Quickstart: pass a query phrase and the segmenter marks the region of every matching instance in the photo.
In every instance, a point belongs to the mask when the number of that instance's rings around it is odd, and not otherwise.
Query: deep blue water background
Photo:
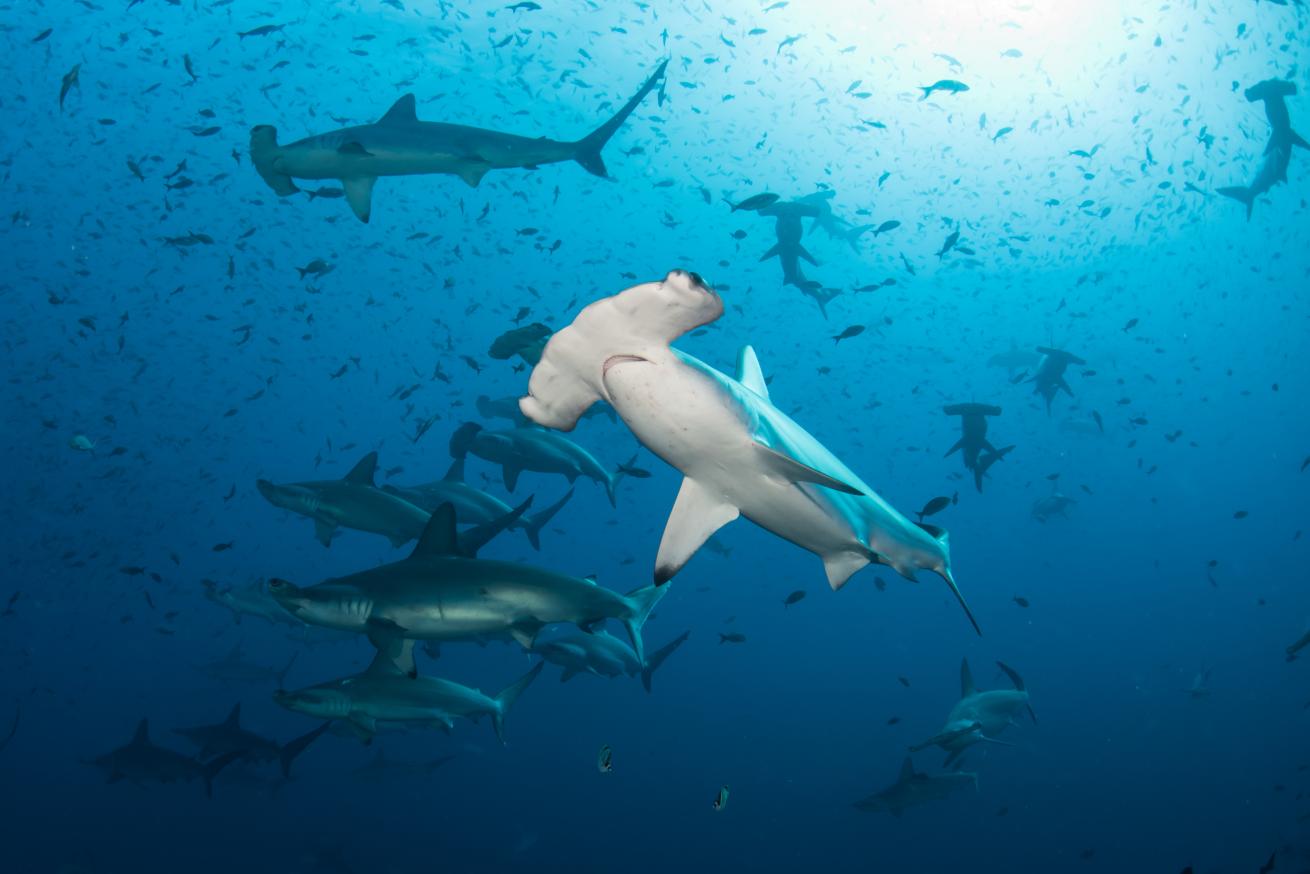
[[[926,4],[913,10],[870,4],[557,4],[517,14],[488,3],[116,3],[4,3],[0,244],[6,476],[0,597],[21,593],[0,624],[0,727],[22,706],[20,730],[0,756],[0,829],[8,871],[786,870],[1156,871],[1253,872],[1276,849],[1279,871],[1307,868],[1307,659],[1285,664],[1282,650],[1308,628],[1305,481],[1309,253],[1303,152],[1250,219],[1212,188],[1252,178],[1268,128],[1239,90],[1274,75],[1300,83],[1292,124],[1306,134],[1305,10],[1270,5]],[[297,761],[295,781],[275,794],[222,775],[209,802],[199,786],[112,786],[82,761],[124,743],[144,715],[157,742],[186,749],[170,728],[219,721],[239,699],[249,728],[286,741],[315,724],[273,704],[270,684],[222,685],[196,669],[242,642],[247,658],[278,667],[301,650],[287,682],[299,687],[361,669],[371,652],[363,640],[306,647],[257,620],[239,624],[201,597],[201,578],[239,585],[272,575],[308,583],[399,558],[381,539],[348,531],[325,551],[307,521],[267,505],[253,483],[339,476],[371,448],[401,484],[440,477],[450,431],[475,415],[474,398],[523,394],[527,376],[485,354],[519,308],[558,329],[586,302],[679,266],[706,274],[729,304],[721,322],[679,346],[727,370],[743,342],[757,347],[775,399],[903,512],[958,489],[960,501],[937,518],[951,533],[955,573],[986,634],[975,637],[942,584],[869,568],[833,594],[817,558],[739,521],[688,565],[646,629],[649,648],[691,630],[646,694],[636,681],[581,677],[562,686],[553,667],[517,703],[502,749],[486,724],[377,740],[397,760],[458,756],[431,777],[368,785],[351,776],[375,751],[329,735]],[[568,165],[493,172],[474,190],[452,176],[380,180],[368,226],[336,199],[276,198],[245,157],[250,126],[276,123],[284,141],[377,117],[406,90],[419,96],[419,117],[564,139],[582,136],[630,96],[662,57],[671,57],[664,106],[649,97],[605,151],[613,182]],[[996,658],[1025,675],[1040,720],[967,757],[981,788],[895,819],[850,807],[894,779],[907,746],[935,733],[957,696],[961,656],[984,687],[1005,686]],[[485,551],[631,588],[646,582],[679,477],[643,451],[651,479],[623,481],[616,511],[588,481],[545,533],[539,555],[512,533]],[[815,279],[842,289],[896,277],[894,288],[837,297],[825,318],[760,255],[772,244],[772,223],[723,204],[765,190],[796,198],[828,186],[846,220],[904,224],[855,248],[807,229]],[[979,496],[948,449],[958,432],[941,405],[968,399],[1001,404],[992,441],[1016,445]],[[1060,345],[1087,359],[1052,409],[986,359],[1012,346]],[[529,666],[517,647],[450,645],[422,670],[495,691]],[[573,435],[610,466],[637,450],[625,428],[597,417]],[[1043,526],[1029,514],[1054,473],[1077,506]],[[942,77],[968,81],[970,92],[918,102],[918,88]],[[553,500],[563,480],[527,473],[517,492]],[[507,499],[494,467],[471,460],[470,480]],[[932,257],[954,227],[976,254]],[[59,78],[78,62],[81,83],[58,108]],[[168,191],[163,177],[184,159],[191,188]],[[163,241],[192,231],[215,240],[183,251]],[[297,276],[314,257],[336,265],[321,281]],[[614,747],[615,774],[596,773],[599,745]],[[1212,694],[1195,700],[1185,690],[1206,669]],[[67,447],[77,433],[101,442],[93,455]],[[283,33],[239,40],[235,33],[272,23]],[[851,323],[870,330],[835,346],[829,338]],[[415,445],[414,423],[435,413],[441,420]],[[724,782],[732,795],[721,815],[709,803]],[[392,394],[417,382],[412,411]],[[349,868],[314,863],[324,849]]]

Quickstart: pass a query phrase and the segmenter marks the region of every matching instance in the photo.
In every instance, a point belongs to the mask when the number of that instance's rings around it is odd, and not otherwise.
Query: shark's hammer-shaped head
[[[529,395],[519,400],[522,413],[538,424],[568,432],[591,404],[607,396],[603,381],[605,372],[613,364],[663,353],[673,340],[720,317],[725,309],[721,298],[698,274],[674,269],[661,281],[644,283],[595,302],[584,308],[569,326],[553,334],[529,380]]]
[[[352,589],[327,584],[311,587],[300,587],[284,579],[274,578],[269,580],[268,589],[270,594],[287,612],[307,623],[343,630],[362,631],[367,624],[372,608],[372,601]]]
[[[296,691],[278,690],[273,694],[275,702],[289,710],[325,720],[341,719],[349,716],[351,709],[351,700],[348,694],[335,686],[318,686]]]

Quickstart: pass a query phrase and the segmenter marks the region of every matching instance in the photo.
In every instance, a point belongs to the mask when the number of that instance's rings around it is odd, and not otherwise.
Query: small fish
[[[833,336],[835,345],[844,339],[852,338],[859,335],[865,331],[865,326],[861,325],[853,325],[846,328],[839,334]]]
[[[1101,415],[1096,411],[1092,411],[1091,415],[1097,426],[1100,433],[1104,434],[1104,428]]]
[[[1006,126],[998,130],[992,138],[992,142],[995,142],[1013,131],[1013,127]]]
[[[779,200],[779,195],[772,193],[763,193],[749,197],[742,201],[732,206],[732,213],[739,210],[756,211],[772,204]]]
[[[77,434],[70,438],[68,445],[72,449],[82,452],[93,452],[97,444],[82,434]]]
[[[935,253],[940,260],[947,252],[956,247],[960,237],[960,233],[957,229],[947,237],[939,251]]]
[[[896,679],[906,688],[910,687],[910,682],[905,676],[900,676]]]
[[[652,474],[647,470],[634,466],[638,456],[634,455],[628,462],[619,465],[618,472],[628,476],[641,479],[650,478]]]
[[[928,501],[918,513],[920,522],[927,516],[933,515],[944,509],[952,503],[952,498],[945,496],[937,496]]]
[[[796,590],[787,595],[783,603],[786,608],[804,599],[806,595],[805,591],[801,590]]]
[[[1250,514],[1245,510],[1238,510],[1233,513],[1233,518],[1238,520],[1246,518]]]
[[[901,222],[897,220],[889,220],[881,223],[874,231],[874,236],[876,237],[885,232],[888,232],[901,226]]]
[[[234,547],[234,542],[216,543],[211,549],[212,552],[222,552],[230,550]]]
[[[80,89],[79,74],[80,70],[80,63],[73,66],[62,78],[59,96],[59,106],[62,113],[66,96],[72,88],[77,87]]]
[[[746,642],[746,637],[744,634],[737,632],[731,632],[729,633],[719,633],[720,644],[727,643],[739,644]]]
[[[717,812],[721,812],[726,806],[729,794],[729,786],[726,784],[721,787],[712,803],[712,809]]]
[[[1128,332],[1137,325],[1139,321],[1138,318],[1130,318],[1122,328],[1122,332]]]
[[[265,36],[282,31],[285,25],[272,25],[270,24],[257,27],[247,31],[237,33],[240,40],[252,36]]]
[[[1019,607],[1024,608],[1028,608],[1030,604],[1028,600],[1022,596],[1016,595],[1012,599]]]
[[[955,95],[963,92],[970,91],[969,86],[956,80],[944,79],[936,82],[929,86],[920,86],[924,94],[921,98],[921,102],[925,100],[936,91],[942,91]]]
[[[613,772],[612,759],[612,748],[608,745],[602,745],[598,751],[597,762],[598,771],[603,774],[608,774]]]

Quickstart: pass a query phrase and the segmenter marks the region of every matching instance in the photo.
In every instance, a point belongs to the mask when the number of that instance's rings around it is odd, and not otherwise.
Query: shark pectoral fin
[[[767,260],[780,254],[780,244],[776,244],[768,250],[761,256],[760,260],[761,262]]]
[[[371,215],[371,197],[377,176],[359,176],[357,177],[345,178],[341,180],[347,202],[354,213],[363,223],[368,223]]]
[[[852,575],[870,563],[871,559],[868,555],[850,551],[846,551],[822,557],[830,588],[834,591],[840,589]]]
[[[802,246],[798,244],[797,247],[797,252],[799,256],[809,263],[815,266],[819,266],[819,262]]]
[[[377,730],[377,724],[375,719],[368,715],[361,713],[352,713],[348,719],[352,727],[356,729],[358,734],[361,738],[370,740]]]
[[[768,388],[757,356],[752,346],[747,345],[740,350],[738,358],[738,381],[744,386],[763,398],[769,400]]]
[[[696,551],[720,528],[740,515],[739,509],[708,490],[694,479],[687,477],[683,482],[665,527],[657,553],[655,572],[655,580],[657,585],[668,581],[679,571]]]
[[[484,176],[492,166],[480,158],[474,157],[468,159],[461,167],[458,172],[460,178],[471,187],[477,187]]]
[[[337,528],[336,524],[328,520],[320,518],[315,519],[315,535],[317,540],[325,547],[330,547],[332,540],[336,533]]]
[[[389,662],[394,668],[402,659],[407,645],[411,643],[404,638],[404,629],[392,620],[371,618],[366,622],[366,631],[369,641],[379,652],[370,668]],[[409,657],[411,666],[413,658],[411,650]]]
[[[796,483],[805,482],[815,484],[852,495],[863,495],[860,490],[760,443],[756,443],[754,450],[762,467],[778,476]]]

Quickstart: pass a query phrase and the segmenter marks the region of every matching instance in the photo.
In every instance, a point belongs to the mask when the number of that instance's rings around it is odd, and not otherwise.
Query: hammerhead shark
[[[512,168],[534,169],[544,164],[575,161],[595,176],[609,178],[601,154],[602,148],[664,76],[667,60],[658,67],[641,88],[614,116],[579,141],[564,141],[520,136],[486,129],[418,120],[414,95],[403,95],[377,122],[339,129],[279,146],[276,127],[262,124],[251,129],[250,155],[256,170],[278,196],[290,196],[300,190],[292,179],[340,179],[348,205],[362,222],[370,221],[372,191],[378,177],[426,174],[452,174],[475,188],[489,170]]]
[[[919,568],[936,573],[946,582],[977,631],[977,625],[951,574],[948,533],[932,526],[914,523],[896,510],[821,443],[773,404],[760,363],[751,346],[741,349],[736,380],[668,344],[675,338],[718,319],[724,312],[723,299],[696,274],[675,269],[661,281],[642,284],[586,306],[569,326],[553,335],[529,379],[529,395],[520,400],[521,411],[538,425],[568,431],[594,401],[605,399],[642,444],[685,476],[659,545],[654,575],[657,586],[671,579],[720,527],[743,515],[765,529],[820,556],[831,588],[841,588],[851,575],[872,562],[886,564],[911,581]]]
[[[987,439],[987,417],[999,416],[1002,411],[1000,407],[984,404],[966,403],[945,406],[944,411],[948,416],[961,416],[962,436],[945,454],[946,458],[957,451],[961,451],[965,468],[973,472],[977,490],[981,493],[984,476],[991,464],[1003,458],[1015,446],[1010,446],[997,450]],[[981,456],[986,450],[987,456]]]
[[[881,791],[855,803],[856,808],[863,811],[888,812],[899,819],[905,808],[948,798],[956,790],[971,786],[977,790],[977,774],[965,772],[955,772],[933,775],[917,772],[914,768],[911,758],[907,757],[904,761],[896,782]]]
[[[1049,416],[1052,401],[1058,392],[1062,390],[1070,396],[1074,395],[1063,375],[1070,364],[1082,365],[1087,364],[1085,360],[1066,351],[1049,347],[1037,347],[1036,351],[1043,356],[1036,371],[1028,381],[1034,384],[1034,392],[1043,397]]]
[[[1015,716],[1025,708],[1036,723],[1025,685],[1019,674],[1005,664],[997,662],[998,666],[1008,675],[1015,686],[1013,690],[991,690],[980,692],[976,689],[966,658],[961,664],[961,698],[949,713],[944,727],[938,734],[910,748],[910,752],[916,752],[931,746],[937,746],[949,752],[945,764],[948,768],[971,746],[984,742],[1006,744],[996,738],[1004,729],[1014,723]]]
[[[1247,88],[1244,93],[1248,102],[1264,102],[1267,117],[1271,130],[1263,155],[1263,159],[1255,177],[1249,185],[1218,188],[1218,193],[1237,200],[1245,204],[1247,220],[1251,217],[1255,198],[1267,192],[1275,185],[1287,181],[1287,171],[1293,146],[1310,149],[1310,144],[1291,128],[1285,97],[1297,95],[1297,85],[1289,81],[1269,79]]]

